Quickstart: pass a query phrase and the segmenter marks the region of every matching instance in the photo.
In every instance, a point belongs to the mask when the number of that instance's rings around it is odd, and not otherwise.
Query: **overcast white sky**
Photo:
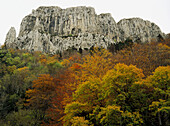
[[[139,17],[145,19],[143,20],[148,20],[157,24],[161,29],[164,33],[170,33],[170,0],[0,0],[0,43],[3,44],[5,40],[6,35],[11,26],[16,28],[18,34],[21,22],[24,17],[32,12],[32,9],[36,9],[40,6],[58,6],[62,8],[72,7],[79,6],[90,6],[95,8],[97,14],[104,13],[111,13],[116,22],[117,22],[121,19],[126,18]]]

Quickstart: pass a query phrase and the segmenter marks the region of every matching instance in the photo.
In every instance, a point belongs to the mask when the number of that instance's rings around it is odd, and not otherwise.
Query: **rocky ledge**
[[[155,24],[145,20],[138,18],[124,19],[116,23],[112,16],[109,13],[97,15],[95,12],[94,8],[81,6],[79,7],[75,7],[64,9],[54,6],[48,7],[40,7],[37,9],[32,11],[32,13],[27,16],[23,19],[20,27],[20,31],[18,37],[16,37],[16,30],[12,27],[7,34],[6,38],[5,43],[6,48],[23,49],[31,51],[40,51],[53,54],[58,52],[62,52],[71,48],[78,50],[90,49],[90,48],[95,46],[107,48],[112,44],[117,43],[121,41],[124,41],[129,38],[134,42],[140,41],[141,43],[148,42],[153,38],[161,37],[164,38],[165,34],[161,32],[160,28]]]

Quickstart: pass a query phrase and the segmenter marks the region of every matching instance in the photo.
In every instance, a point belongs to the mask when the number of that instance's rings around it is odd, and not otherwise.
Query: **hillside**
[[[135,44],[127,46],[113,53],[113,54],[104,49],[93,48],[90,53],[83,55],[76,53],[71,55],[65,59],[61,59],[59,55],[44,54],[40,52],[35,51],[31,53],[25,50],[18,50],[10,49],[6,50],[3,46],[0,52],[0,124],[3,126],[14,126],[19,125],[28,126],[51,125],[76,125],[80,126],[91,125],[128,125],[158,126],[157,125],[169,126],[169,99],[168,101],[170,83],[169,56],[170,54],[169,39],[161,43],[159,42],[154,42],[143,44]]]

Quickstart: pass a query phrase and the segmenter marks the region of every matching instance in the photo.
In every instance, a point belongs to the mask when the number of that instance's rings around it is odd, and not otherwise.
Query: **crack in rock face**
[[[39,7],[38,9],[31,11],[33,12],[22,19],[22,20],[18,37],[16,37],[16,30],[12,27],[9,31],[6,36],[5,45],[7,48],[22,49],[33,51],[40,51],[53,54],[57,52],[62,52],[71,48],[73,48],[77,50],[82,49],[82,50],[97,46],[98,47],[102,47],[107,49],[111,44],[117,43],[121,41],[125,41],[129,37],[134,43],[139,41],[143,43],[151,41],[152,38],[157,38],[158,36],[164,38],[165,34],[161,32],[160,28],[155,24],[145,20],[138,18],[124,19],[116,23],[112,16],[109,13],[97,15],[94,9],[95,8],[82,6],[78,7],[74,7],[63,9],[59,7],[53,6],[48,7]]]

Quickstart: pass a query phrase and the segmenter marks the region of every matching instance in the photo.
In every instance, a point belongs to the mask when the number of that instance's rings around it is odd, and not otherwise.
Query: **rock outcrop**
[[[11,27],[9,31],[6,36],[5,42],[7,42],[5,44],[7,48],[12,48],[17,46],[15,44],[16,40],[16,31],[14,27]]]
[[[62,52],[71,48],[73,48],[77,50],[82,49],[89,49],[94,46],[103,47],[107,49],[110,45],[117,42],[124,41],[130,37],[134,42],[136,41],[147,42],[156,37],[160,35],[160,36],[164,37],[164,35],[161,31],[159,27],[153,23],[137,18],[128,19],[124,19],[117,23],[116,23],[110,13],[97,15],[95,12],[94,8],[81,6],[82,7],[75,7],[64,9],[57,7],[51,6],[53,7],[40,7],[37,9],[32,11],[32,13],[23,19],[20,27],[20,31],[18,36],[16,39],[16,32],[14,28],[11,28],[7,35],[5,42],[6,47],[9,48],[25,49],[31,51],[40,51],[50,53]]]
[[[147,42],[151,41],[152,38],[162,37],[163,39],[165,36],[161,31],[159,27],[155,24],[150,22],[151,21],[146,21],[142,19],[138,18],[132,18],[130,19],[123,19],[118,22],[118,24],[117,24],[121,35],[120,37],[121,41],[125,41],[127,38],[131,38],[134,42]]]

